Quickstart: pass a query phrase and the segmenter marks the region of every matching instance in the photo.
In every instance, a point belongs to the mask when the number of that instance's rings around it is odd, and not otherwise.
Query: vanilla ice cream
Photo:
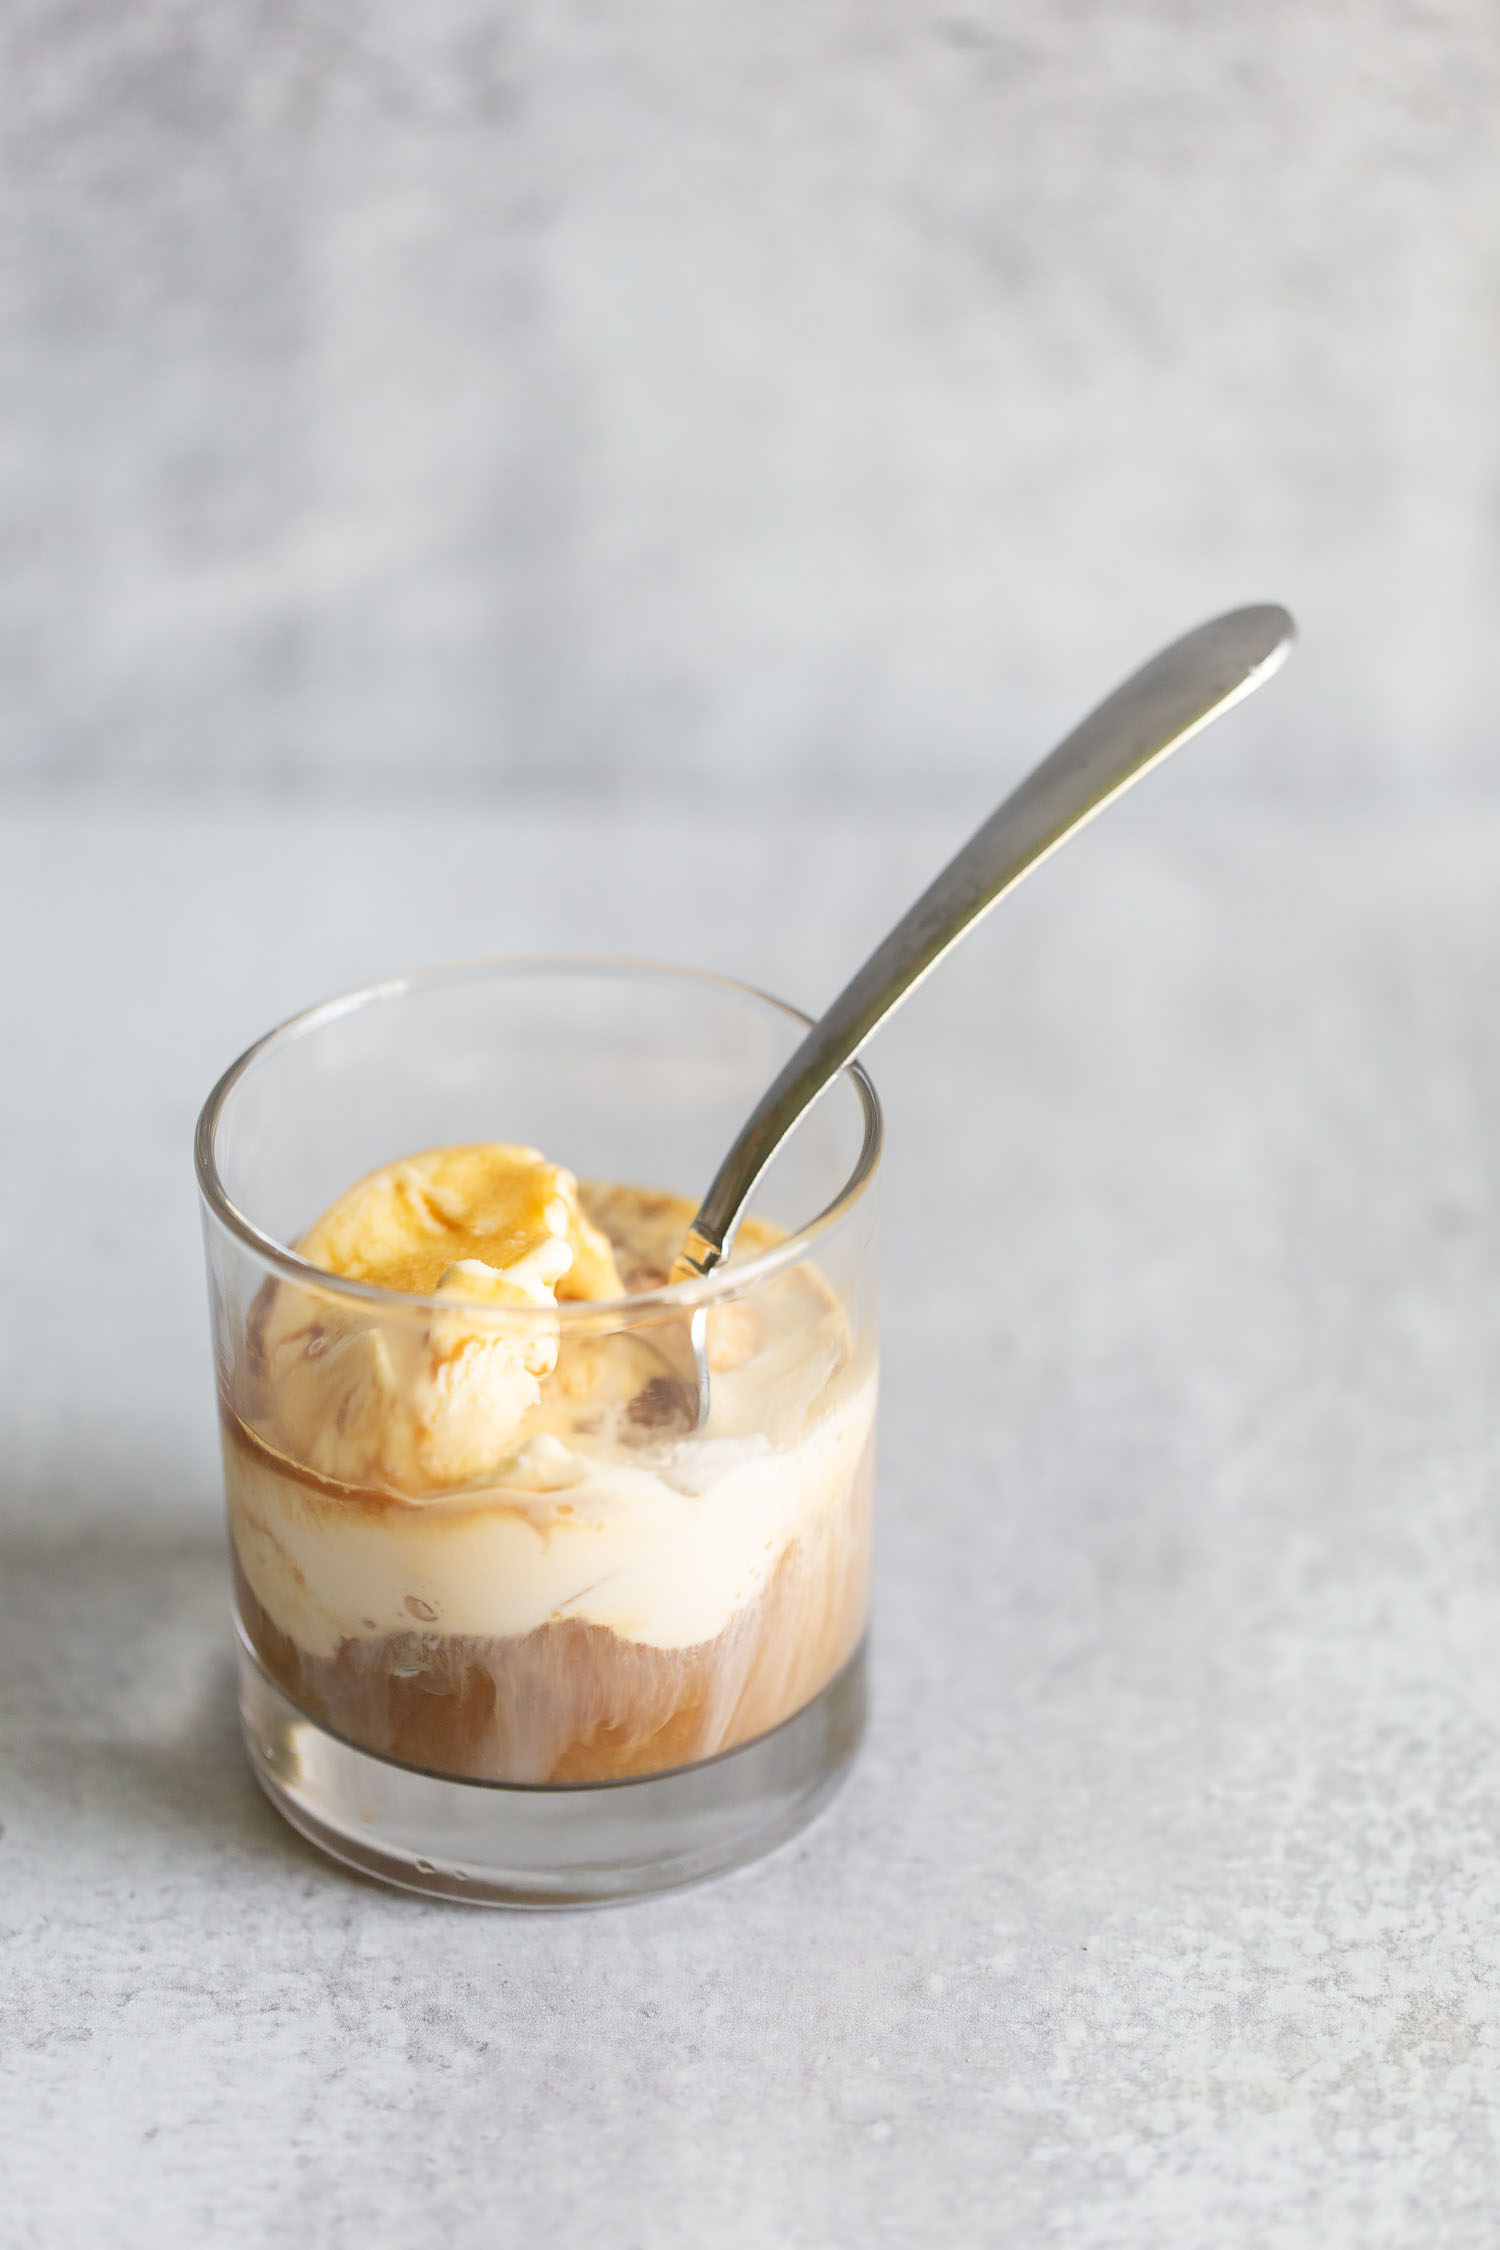
[[[226,1403],[226,1461],[243,1626],[266,1667],[314,1715],[361,1744],[435,1769],[517,1781],[614,1778],[707,1757],[778,1723],[817,1693],[858,1644],[865,1617],[875,1384],[832,1289],[808,1263],[794,1264],[726,1295],[710,1312],[711,1414],[704,1430],[687,1432],[651,1411],[660,1365],[628,1294],[659,1285],[693,1212],[684,1199],[630,1187],[583,1187],[532,1149],[484,1144],[429,1152],[383,1168],[342,1195],[298,1245],[310,1265],[400,1296],[360,1301],[309,1280],[269,1283],[256,1310],[242,1395]],[[752,1253],[776,1238],[750,1222],[741,1242]]]

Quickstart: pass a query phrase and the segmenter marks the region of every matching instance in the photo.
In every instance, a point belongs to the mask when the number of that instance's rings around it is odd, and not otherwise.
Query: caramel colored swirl
[[[389,1164],[357,1182],[325,1212],[298,1245],[303,1258],[331,1273],[409,1294],[427,1295],[448,1287],[457,1267],[474,1289],[454,1292],[486,1302],[538,1303],[616,1298],[624,1293],[610,1241],[583,1213],[574,1176],[524,1145],[484,1143],[439,1148]],[[504,1292],[472,1269],[476,1264],[509,1286]]]

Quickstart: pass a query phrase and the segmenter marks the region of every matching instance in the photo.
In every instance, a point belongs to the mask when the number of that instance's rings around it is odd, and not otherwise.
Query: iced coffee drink
[[[346,1742],[437,1775],[520,1784],[602,1783],[682,1768],[758,1738],[804,1708],[848,1662],[863,1634],[867,1603],[875,1377],[838,1297],[812,1259],[766,1266],[776,1231],[747,1221],[736,1250],[754,1284],[721,1289],[707,1313],[712,1410],[703,1429],[689,1427],[633,1303],[662,1287],[693,1212],[686,1198],[637,1186],[583,1182],[528,1147],[488,1143],[438,1148],[391,1163],[348,1188],[297,1244],[308,1272],[269,1275],[249,1310],[223,1398],[227,1487],[241,1625],[261,1664],[294,1704]]]

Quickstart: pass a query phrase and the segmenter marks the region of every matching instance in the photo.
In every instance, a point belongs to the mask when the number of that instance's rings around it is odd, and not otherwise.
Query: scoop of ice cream
[[[440,1148],[390,1164],[358,1181],[323,1214],[298,1245],[304,1259],[331,1272],[409,1294],[431,1295],[453,1268],[476,1260],[524,1288],[539,1271],[537,1257],[553,1269],[542,1277],[558,1299],[606,1299],[624,1293],[609,1238],[584,1215],[573,1174],[547,1161],[533,1148],[493,1142]],[[565,1264],[554,1264],[559,1243],[571,1253]]]
[[[383,1168],[355,1185],[320,1218],[299,1245],[302,1256],[323,1270],[379,1287],[442,1300],[436,1311],[393,1306],[388,1317],[359,1312],[315,1285],[280,1284],[262,1327],[261,1357],[279,1431],[290,1452],[322,1475],[350,1484],[377,1483],[411,1496],[453,1488],[483,1475],[505,1456],[558,1358],[557,1321],[545,1317],[560,1297],[603,1298],[621,1294],[611,1245],[580,1211],[573,1176],[528,1148],[485,1144],[433,1151]]]

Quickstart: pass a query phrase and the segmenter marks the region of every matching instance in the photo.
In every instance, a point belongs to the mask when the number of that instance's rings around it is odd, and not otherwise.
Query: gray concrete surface
[[[877,1050],[891,1130],[885,1209],[886,1370],[875,1726],[857,1777],[825,1820],[784,1854],[716,1888],[610,1915],[514,1920],[382,1894],[316,1859],[264,1806],[238,1754],[189,1134],[198,1097],[242,1041],[313,994],[418,960],[523,943],[632,947],[736,969],[815,1003],[953,836],[948,819],[734,823],[706,885],[672,879],[702,830],[629,816],[27,813],[0,832],[3,1285],[0,1289],[0,2241],[145,2250],[563,2243],[659,2250],[834,2250],[874,2243],[1052,2250],[1476,2250],[1493,2243],[1500,2102],[1500,1249],[1499,812],[1477,805],[1339,821],[1205,810],[1163,780],[1080,842],[950,965]]]
[[[1483,1],[911,0],[651,0],[622,11],[582,0],[16,2],[0,22],[0,770],[29,788],[70,781],[606,789],[827,790],[845,776],[901,794],[1022,758],[1156,640],[1235,600],[1280,597],[1302,612],[1310,643],[1276,727],[1256,716],[1225,760],[1228,783],[1305,792],[1379,779],[1397,792],[1493,774],[1500,463],[1500,28]]]

